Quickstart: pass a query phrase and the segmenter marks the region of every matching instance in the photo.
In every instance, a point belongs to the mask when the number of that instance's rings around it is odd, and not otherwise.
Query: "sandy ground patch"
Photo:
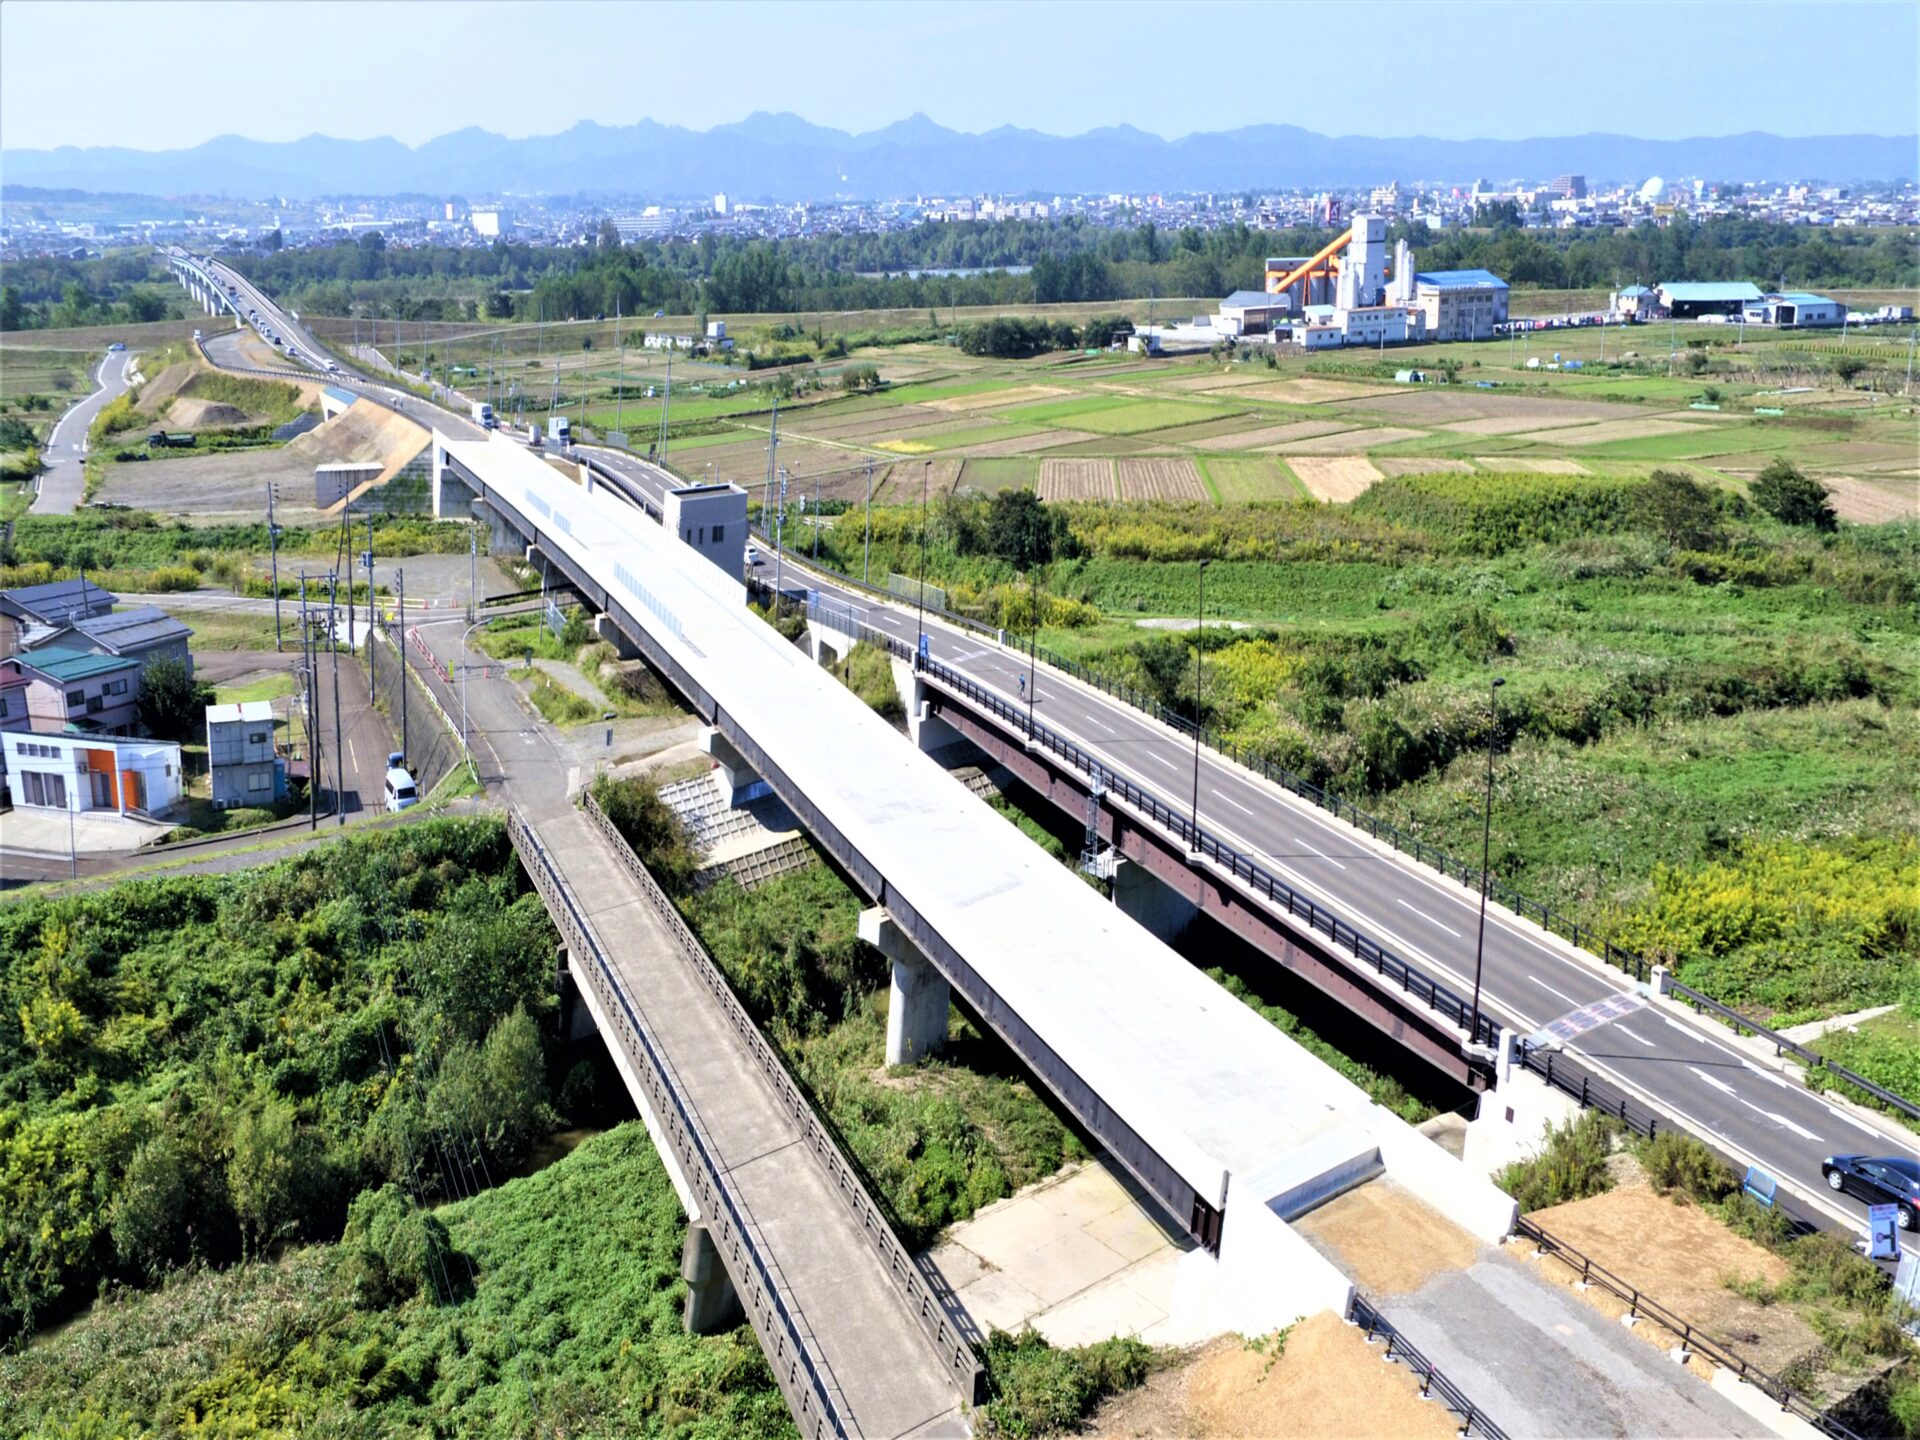
[[[1464,1269],[1473,1264],[1479,1249],[1473,1238],[1406,1191],[1392,1185],[1375,1182],[1362,1185],[1296,1219],[1292,1226],[1324,1251],[1336,1250],[1350,1278],[1371,1297],[1383,1297],[1416,1291],[1437,1271]]]
[[[175,399],[167,409],[166,416],[167,423],[186,428],[245,424],[249,417],[242,409],[222,402],[206,401],[183,396]]]
[[[1382,478],[1380,473],[1364,456],[1289,456],[1287,464],[1316,499],[1339,503],[1353,500]]]
[[[1266,383],[1263,375],[1230,372],[1226,373],[1212,373],[1182,377],[1169,381],[1166,388],[1195,392],[1202,392],[1258,383]]]
[[[1528,1218],[1631,1286],[1641,1290],[1685,1322],[1698,1327],[1747,1360],[1774,1375],[1819,1348],[1819,1337],[1791,1308],[1781,1305],[1763,1306],[1728,1289],[1723,1280],[1730,1276],[1780,1282],[1788,1273],[1784,1259],[1735,1234],[1695,1206],[1659,1196],[1638,1176],[1605,1194],[1532,1213]],[[1610,1315],[1625,1314],[1626,1304],[1596,1284],[1583,1297]],[[1536,1262],[1542,1273],[1570,1286],[1578,1278],[1572,1267],[1554,1258]],[[1678,1338],[1645,1320],[1634,1331],[1653,1344],[1669,1349]],[[1509,1244],[1509,1253],[1531,1254],[1532,1242],[1516,1241]]]
[[[1105,459],[1067,459],[1051,458],[1042,461],[1037,489],[1040,500],[1116,499],[1113,461]]]
[[[1867,480],[1844,476],[1823,476],[1823,482],[1829,486],[1833,508],[1840,518],[1861,524],[1877,524],[1920,516],[1920,485],[1911,480]]]
[[[1087,1432],[1104,1437],[1193,1437],[1197,1440],[1264,1437],[1406,1437],[1410,1440],[1445,1440],[1457,1431],[1458,1421],[1439,1402],[1420,1400],[1418,1381],[1401,1366],[1382,1363],[1382,1344],[1368,1345],[1363,1332],[1324,1312],[1292,1326],[1277,1358],[1253,1349],[1237,1336],[1222,1337],[1197,1351],[1185,1364],[1156,1374],[1144,1386],[1099,1408]]]
[[[1465,460],[1442,457],[1403,456],[1378,458],[1372,462],[1385,476],[1434,473],[1471,473],[1474,467]]]
[[[1565,429],[1555,429],[1515,435],[1518,440],[1567,446],[1580,446],[1700,431],[1700,427],[1682,421],[1652,418],[1615,420]]]
[[[1583,475],[1592,473],[1575,460],[1553,457],[1494,456],[1490,457],[1475,457],[1475,463],[1487,470],[1496,472]]]
[[[1116,464],[1119,493],[1124,500],[1205,500],[1209,498],[1193,461],[1180,459],[1121,459]]]
[[[1306,377],[1251,386],[1241,392],[1250,397],[1292,404],[1326,403],[1390,393],[1380,387],[1360,383]]]
[[[1351,430],[1316,438],[1288,441],[1269,448],[1276,453],[1289,454],[1334,455],[1379,447],[1423,436],[1426,432],[1388,427]]]
[[[928,407],[949,412],[965,412],[1014,406],[1041,401],[1069,393],[1061,387],[1029,385],[1000,390],[925,401]]]
[[[95,497],[100,501],[207,520],[265,521],[265,484],[280,484],[278,512],[282,524],[309,524],[320,517],[314,506],[314,462],[281,448],[237,451],[108,466]]]
[[[195,372],[195,366],[183,362],[167,366],[158,376],[152,377],[143,388],[136,407],[145,414],[156,415],[166,408],[168,401],[172,400]]]
[[[415,454],[431,440],[430,432],[403,415],[371,404],[358,403],[296,438],[285,447],[287,454],[313,464],[350,461],[391,463],[394,459]]]
[[[1349,425],[1339,421],[1309,420],[1216,436],[1207,441],[1205,448],[1209,450],[1233,451],[1298,441],[1351,429]]]
[[[875,501],[891,504],[917,503],[921,500],[923,487],[935,496],[952,490],[959,481],[963,464],[962,458],[933,458],[930,469],[925,461],[905,460],[894,463],[883,488],[876,482]]]

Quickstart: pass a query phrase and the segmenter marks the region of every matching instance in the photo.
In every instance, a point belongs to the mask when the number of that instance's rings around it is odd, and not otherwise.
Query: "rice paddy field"
[[[623,429],[635,450],[657,445],[664,413],[669,466],[692,479],[731,479],[752,489],[767,477],[776,385],[795,390],[778,404],[779,463],[796,483],[834,499],[864,499],[871,467],[876,501],[917,499],[923,483],[982,494],[1033,486],[1044,499],[1177,500],[1221,506],[1305,497],[1346,504],[1379,478],[1424,474],[1636,475],[1663,465],[1736,488],[1780,455],[1829,484],[1842,517],[1870,523],[1920,514],[1920,419],[1905,386],[1906,337],[1767,334],[1730,327],[1656,325],[1354,354],[1168,358],[1069,352],[1019,362],[971,357],[936,341],[852,350],[847,356],[764,371],[676,358],[669,393],[663,357],[583,351],[546,354],[547,392],[597,430]],[[846,393],[838,380],[850,367],[872,365],[882,378],[878,392]],[[1845,384],[1833,367],[1840,354],[1862,358],[1868,370]],[[1395,370],[1432,366],[1427,383],[1396,384]],[[528,383],[530,408],[546,404],[534,370]]]

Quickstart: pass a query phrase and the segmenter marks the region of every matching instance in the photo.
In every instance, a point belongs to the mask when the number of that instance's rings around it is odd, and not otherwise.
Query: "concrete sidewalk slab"
[[[86,812],[70,815],[67,811],[17,805],[0,820],[0,844],[10,851],[44,855],[66,855],[73,851],[83,855],[125,854],[152,843],[176,827],[174,823],[108,813]]]

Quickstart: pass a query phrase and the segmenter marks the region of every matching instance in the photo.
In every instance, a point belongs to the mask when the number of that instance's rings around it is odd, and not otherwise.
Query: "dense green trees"
[[[135,882],[74,898],[30,900],[0,908],[0,1333],[33,1327],[111,1276],[142,1284],[186,1259],[220,1264],[279,1241],[338,1235],[358,1192],[390,1181],[432,1197],[452,1183],[435,1160],[445,1146],[503,1178],[556,1121],[548,1106],[547,1039],[542,1027],[551,1004],[552,933],[537,899],[522,894],[501,828],[493,822],[437,820],[342,841],[321,852],[238,875]]]
[[[1749,487],[1749,493],[1757,505],[1782,523],[1829,532],[1837,528],[1837,518],[1829,500],[1830,493],[1824,484],[1806,475],[1792,462],[1781,456],[1769,461]]]
[[[185,740],[193,738],[203,723],[204,705],[212,699],[212,688],[195,681],[185,661],[172,657],[159,657],[149,662],[143,670],[138,698],[138,709],[141,721],[151,735],[162,739]]]

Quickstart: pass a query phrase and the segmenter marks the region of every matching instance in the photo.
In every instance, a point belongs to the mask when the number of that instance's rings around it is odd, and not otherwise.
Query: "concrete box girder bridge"
[[[445,514],[463,488],[494,521],[502,542],[521,544],[559,573],[673,684],[713,731],[716,759],[764,780],[890,922],[878,940],[902,969],[899,941],[962,996],[1193,1243],[1220,1305],[1240,1304],[1239,1277],[1261,1275],[1264,1300],[1293,1316],[1343,1301],[1349,1285],[1291,1233],[1267,1201],[1281,1189],[1298,1199],[1317,1177],[1275,1173],[1305,1154],[1328,1175],[1347,1164],[1440,1169],[1429,1191],[1476,1233],[1504,1234],[1512,1203],[1482,1182],[1466,1183],[1456,1163],[1273,1028],[996,816],[846,689],[744,608],[744,586],[618,497],[591,491],[505,440],[464,444],[436,434],[436,474]],[[1266,1266],[1283,1250],[1298,1284]]]

